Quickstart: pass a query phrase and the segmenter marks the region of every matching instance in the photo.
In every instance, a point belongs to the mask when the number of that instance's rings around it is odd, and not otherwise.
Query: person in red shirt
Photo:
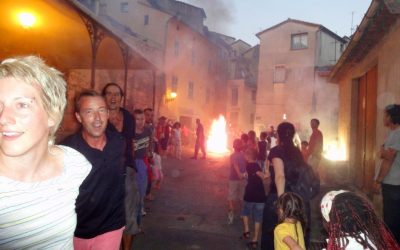
[[[319,174],[319,165],[321,160],[323,148],[323,135],[321,131],[318,128],[320,124],[319,120],[314,118],[310,121],[310,125],[313,131],[310,138],[309,143],[305,157],[305,158],[310,166],[311,165],[315,173]]]

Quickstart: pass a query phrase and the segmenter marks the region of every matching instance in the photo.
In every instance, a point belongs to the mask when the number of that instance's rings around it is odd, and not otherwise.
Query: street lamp
[[[23,12],[18,14],[18,20],[21,25],[24,29],[27,29],[32,28],[36,21],[36,17],[32,14],[27,12]]]
[[[168,103],[176,99],[177,95],[177,93],[175,92],[170,92],[166,94],[165,103]]]

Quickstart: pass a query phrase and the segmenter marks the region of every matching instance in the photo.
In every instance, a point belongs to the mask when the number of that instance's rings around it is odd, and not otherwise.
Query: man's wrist
[[[379,184],[383,183],[382,182],[382,180],[376,179],[375,178],[375,182]]]

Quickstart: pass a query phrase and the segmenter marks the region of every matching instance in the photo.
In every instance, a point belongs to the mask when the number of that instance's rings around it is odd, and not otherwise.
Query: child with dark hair
[[[257,150],[258,152],[258,146],[257,139],[255,131],[251,130],[248,133],[247,149],[248,148],[252,148]]]
[[[301,197],[296,194],[291,192],[287,192],[280,196],[277,202],[277,211],[279,224],[275,227],[274,232],[274,250],[298,250],[305,249],[305,244],[304,240],[303,227],[305,227],[305,214],[304,205]]]
[[[266,140],[267,138],[267,133],[265,132],[261,132],[260,135],[260,140],[258,143],[258,160],[261,167],[264,173],[266,170],[266,164],[267,152],[268,144]]]
[[[328,192],[321,201],[321,211],[329,236],[327,250],[343,250],[347,249],[358,250],[366,249],[379,250],[383,249],[388,250],[400,249],[392,235],[383,222],[376,214],[369,201],[365,198],[353,192],[342,190]]]
[[[246,169],[248,177],[248,181],[245,189],[244,200],[244,206],[242,212],[242,216],[244,228],[243,239],[250,239],[249,216],[252,215],[254,223],[254,233],[252,236],[251,241],[247,243],[247,246],[252,249],[258,249],[258,238],[260,231],[261,227],[261,223],[263,219],[263,214],[265,198],[265,192],[263,182],[262,180],[268,178],[269,176],[263,173],[257,161],[257,157],[258,153],[256,149],[252,148],[248,148],[245,152],[245,157],[247,161]]]
[[[247,145],[249,140],[249,138],[248,134],[244,133],[242,133],[241,136],[240,140],[241,138],[243,145],[243,149],[247,149]]]
[[[155,182],[155,187],[156,189],[160,189],[160,186],[163,179],[162,164],[161,155],[160,157],[159,150],[159,146],[157,141],[153,141],[153,145],[154,145],[153,149],[152,168],[153,174],[153,178]]]

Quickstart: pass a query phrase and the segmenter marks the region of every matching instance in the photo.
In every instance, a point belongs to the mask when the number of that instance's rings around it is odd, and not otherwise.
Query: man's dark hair
[[[311,120],[311,121],[315,121],[319,127],[320,124],[320,121],[318,119],[314,118],[312,119]]]
[[[385,109],[386,114],[390,117],[392,123],[395,124],[400,124],[400,105],[396,104],[393,104],[386,106]]]
[[[265,132],[261,132],[260,134],[260,138],[261,140],[265,140],[267,137],[267,133]]]
[[[117,84],[113,82],[109,82],[111,83],[107,83],[103,88],[102,91],[102,95],[105,96],[106,94],[107,88],[111,86],[115,86],[118,87],[118,88],[120,92],[121,97],[125,96],[124,95],[124,93],[121,87]]]
[[[144,114],[143,110],[141,109],[135,109],[133,113],[135,114],[133,115]]]
[[[82,98],[85,97],[100,97],[104,99],[104,97],[97,92],[98,91],[92,90],[87,89],[82,91],[76,95],[74,104],[75,112],[79,113],[80,109],[80,103]]]

